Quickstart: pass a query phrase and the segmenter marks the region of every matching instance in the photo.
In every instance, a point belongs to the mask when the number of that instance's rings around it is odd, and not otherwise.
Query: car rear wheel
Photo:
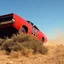
[[[26,33],[26,30],[22,27],[19,31],[19,33],[24,32],[22,33]]]
[[[41,41],[44,42],[44,38],[42,37]]]

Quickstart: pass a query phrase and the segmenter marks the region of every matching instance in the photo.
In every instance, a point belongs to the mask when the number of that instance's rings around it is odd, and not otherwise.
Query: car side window
[[[36,28],[32,27],[32,33],[36,38],[37,36],[38,30]]]

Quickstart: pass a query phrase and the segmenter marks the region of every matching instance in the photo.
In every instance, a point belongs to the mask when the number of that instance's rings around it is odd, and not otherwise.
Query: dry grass
[[[6,52],[6,54],[10,54],[12,50],[16,52],[18,51],[22,52],[20,53],[26,56],[29,56],[31,54],[41,53],[42,54],[46,54],[48,50],[42,43],[41,41],[37,40],[37,39],[30,36],[31,35],[21,33],[21,34],[14,35],[10,38],[0,39],[0,44],[1,42],[0,47],[0,49],[3,50],[7,51]]]

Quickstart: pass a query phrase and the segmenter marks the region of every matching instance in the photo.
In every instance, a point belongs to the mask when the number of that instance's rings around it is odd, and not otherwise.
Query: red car
[[[11,37],[12,35],[13,34],[19,32],[17,31],[27,33],[31,35],[32,35],[37,38],[43,42],[47,42],[47,37],[35,26],[32,22],[28,21],[27,21],[19,16],[13,13],[9,14],[8,14],[0,16],[0,37],[2,37],[2,38],[6,36]]]

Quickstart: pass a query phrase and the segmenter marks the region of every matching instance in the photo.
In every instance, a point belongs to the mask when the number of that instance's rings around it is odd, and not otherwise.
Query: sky
[[[52,39],[56,38],[57,32],[64,32],[64,0],[0,0],[0,15],[2,15],[10,13],[14,13],[20,16],[26,20],[28,20],[32,22],[46,35],[48,39]]]

